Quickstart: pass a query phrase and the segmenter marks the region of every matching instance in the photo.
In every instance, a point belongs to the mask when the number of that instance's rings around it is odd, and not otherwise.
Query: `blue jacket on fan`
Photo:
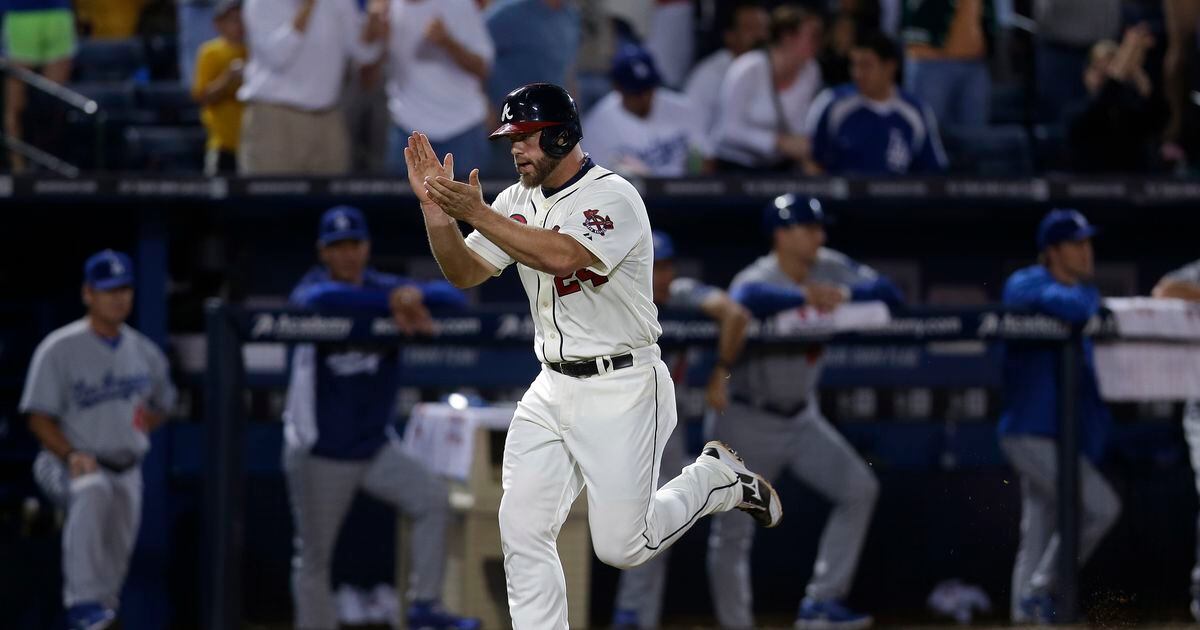
[[[1056,439],[1059,433],[1059,353],[1056,349],[1021,343],[1008,343],[1005,350],[1004,369],[1005,401],[998,428],[1000,435],[1033,435]],[[1083,324],[1100,310],[1101,299],[1096,287],[1088,285],[1069,286],[1059,283],[1043,265],[1034,265],[1015,272],[1005,284],[1003,301],[1006,306],[1026,308],[1076,324]],[[1094,462],[1102,456],[1106,438],[1112,422],[1110,414],[1100,395],[1095,369],[1094,346],[1090,339],[1082,339],[1083,358],[1077,390],[1070,395],[1076,395],[1080,421],[1080,451]]]
[[[399,356],[397,347],[340,343],[302,344],[293,350],[285,420],[285,437],[289,446],[303,448],[315,455],[328,458],[355,460],[371,458],[387,441],[387,428],[391,422],[398,385]],[[294,305],[316,309],[353,310],[383,316],[390,314],[389,297],[394,288],[417,285],[423,293],[425,305],[432,310],[463,307],[466,303],[465,295],[445,281],[421,283],[371,269],[366,270],[362,286],[358,286],[332,280],[325,268],[320,266],[307,273],[292,292],[290,300]]]

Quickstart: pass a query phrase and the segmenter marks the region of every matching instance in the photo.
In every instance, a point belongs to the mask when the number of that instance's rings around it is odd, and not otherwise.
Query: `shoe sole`
[[[873,627],[873,618],[860,619],[862,620],[840,622],[828,620],[797,620],[794,625],[795,630],[862,630]]]
[[[705,449],[712,447],[721,450],[731,459],[737,463],[738,467],[730,466],[738,476],[746,475],[754,477],[759,483],[761,488],[769,495],[768,502],[767,519],[766,523],[758,517],[763,513],[757,511],[751,512],[747,511],[759,525],[765,528],[774,528],[782,522],[783,516],[782,504],[777,493],[771,483],[761,475],[749,469],[742,458],[727,444],[719,440],[712,440],[705,445]],[[769,516],[774,511],[778,516],[772,523]]]

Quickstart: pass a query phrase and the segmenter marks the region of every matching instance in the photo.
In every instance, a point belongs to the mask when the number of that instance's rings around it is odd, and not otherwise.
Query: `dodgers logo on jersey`
[[[583,224],[589,231],[601,236],[605,236],[606,232],[615,228],[614,222],[607,216],[601,216],[599,210],[589,209],[584,212],[585,219]]]
[[[116,400],[126,400],[147,390],[151,387],[151,380],[149,374],[145,373],[118,376],[110,372],[106,372],[98,383],[90,383],[83,379],[77,379],[72,385],[72,394],[76,403],[80,408],[87,409],[96,405]]]

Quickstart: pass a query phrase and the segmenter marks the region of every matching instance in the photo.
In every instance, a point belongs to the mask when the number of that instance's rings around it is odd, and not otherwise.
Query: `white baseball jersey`
[[[588,161],[580,175],[560,189],[547,191],[540,187],[529,189],[517,183],[500,193],[492,204],[493,210],[521,223],[556,230],[575,239],[598,258],[599,262],[567,277],[555,277],[519,264],[520,277],[528,297],[535,327],[535,353],[541,362],[570,362],[623,353],[654,344],[662,333],[652,295],[653,251],[651,229],[646,208],[635,188],[620,176]],[[467,237],[466,244],[500,272],[516,261],[477,230]]]
[[[619,92],[611,92],[600,100],[583,120],[584,135],[589,139],[589,153],[595,160],[608,166],[621,173],[645,176],[676,177],[687,175],[690,149],[703,153],[706,142],[702,118],[684,95],[660,88],[655,90],[652,108],[647,118],[639,118],[624,107]]]

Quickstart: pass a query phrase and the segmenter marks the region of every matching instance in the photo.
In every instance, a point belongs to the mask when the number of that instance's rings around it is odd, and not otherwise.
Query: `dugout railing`
[[[483,309],[438,319],[438,334],[432,337],[401,337],[390,318],[288,309],[247,309],[214,300],[207,305],[207,364],[204,382],[206,453],[202,595],[203,629],[216,630],[240,625],[242,586],[241,574],[245,510],[243,488],[245,476],[242,448],[246,419],[241,393],[247,382],[241,348],[246,342],[400,344],[489,348],[502,347],[527,349],[532,337],[533,323],[527,312],[508,309]],[[1051,317],[996,308],[969,310],[914,310],[895,313],[886,324],[855,330],[820,327],[783,331],[768,324],[752,323],[748,336],[748,344],[812,344],[913,346],[940,342],[1018,342],[1055,348],[1061,357],[1059,378],[1066,392],[1073,390],[1081,374],[1080,336],[1114,336],[1116,326],[1110,317],[1096,317],[1086,326],[1073,327]],[[1059,466],[1058,520],[1061,534],[1059,620],[1078,620],[1079,466]],[[664,313],[661,346],[714,346],[718,325],[708,320]],[[1060,396],[1059,461],[1076,461],[1079,448],[1079,424],[1074,396]]]

